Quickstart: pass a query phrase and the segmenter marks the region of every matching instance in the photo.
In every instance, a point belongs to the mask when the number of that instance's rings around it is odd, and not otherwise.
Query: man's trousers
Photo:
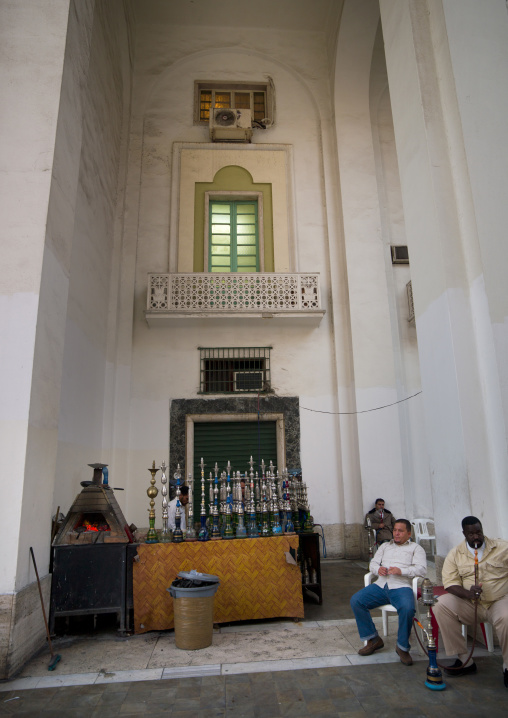
[[[462,624],[473,626],[475,609],[472,601],[459,598],[449,593],[439,597],[437,604],[432,609],[439,626],[439,629],[445,649],[446,655],[462,654],[466,652],[465,642],[462,633]],[[485,608],[479,601],[477,616],[478,623],[489,622],[494,626],[500,643],[505,667],[508,667],[508,595],[491,604],[489,608]]]

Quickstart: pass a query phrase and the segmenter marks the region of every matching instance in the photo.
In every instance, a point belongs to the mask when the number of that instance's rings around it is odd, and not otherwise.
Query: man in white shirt
[[[180,500],[181,520],[180,527],[182,531],[186,532],[186,518],[185,507],[188,503],[189,499],[189,487],[184,485],[180,487]],[[175,497],[168,505],[168,526],[173,532],[176,526],[175,521],[177,498]]]
[[[378,634],[370,614],[370,610],[389,603],[397,609],[399,622],[396,651],[403,665],[412,665],[412,659],[409,652],[410,646],[409,641],[415,609],[414,596],[411,584],[415,576],[424,577],[427,569],[426,555],[424,549],[411,541],[411,523],[406,519],[397,519],[393,528],[393,539],[381,545],[370,563],[370,571],[379,577],[377,581],[354,594],[350,603],[355,616],[360,637],[367,644],[357,652],[364,657],[384,647],[384,642]]]

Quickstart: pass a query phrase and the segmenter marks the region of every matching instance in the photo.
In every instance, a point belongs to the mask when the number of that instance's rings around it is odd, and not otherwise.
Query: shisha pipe
[[[427,616],[428,630],[426,630],[420,622],[415,618],[416,622],[426,636],[427,640],[428,650],[427,655],[429,659],[429,664],[427,668],[427,678],[425,682],[425,686],[432,690],[437,691],[444,690],[446,687],[442,677],[442,673],[437,664],[436,651],[436,645],[433,634],[432,625],[431,607],[436,603],[436,599],[433,594],[433,588],[429,579],[425,578],[422,584],[421,601],[427,608]]]
[[[479,596],[478,593],[474,599],[475,609],[473,634],[471,650],[465,661],[459,666],[445,666],[437,662],[436,656],[435,645],[432,635],[432,629],[430,629],[430,635],[434,644],[434,655],[433,660],[437,668],[446,668],[447,671],[457,671],[462,669],[469,661],[472,658],[476,642],[477,630],[477,616]],[[437,598],[433,596],[432,587],[430,580],[426,578],[423,582],[422,587],[422,598],[420,599],[424,605],[428,605],[428,617],[430,621],[430,606],[437,602]],[[425,649],[415,629],[416,637],[423,651],[429,658],[429,667],[427,674],[429,677],[429,670],[432,666],[431,651],[431,645],[429,640],[428,653]],[[474,545],[475,553],[474,571],[475,585],[477,585],[478,577],[478,558],[477,554],[478,546]],[[414,617],[413,621],[419,626],[429,639],[429,634],[418,620]],[[433,688],[426,682],[427,687],[436,690],[442,690],[439,688]],[[427,588],[427,595],[424,597],[424,588]],[[428,595],[432,592],[432,596]]]

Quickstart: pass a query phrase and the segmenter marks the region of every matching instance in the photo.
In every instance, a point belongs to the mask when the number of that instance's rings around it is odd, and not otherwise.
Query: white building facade
[[[58,507],[66,514],[93,461],[109,464],[111,484],[126,489],[116,495],[128,522],[147,527],[149,465],[163,461],[193,473],[195,424],[273,422],[276,434],[276,466],[302,469],[315,521],[323,526],[329,557],[358,558],[363,552],[363,516],[379,496],[397,516],[435,518],[438,559],[460,540],[460,520],[469,513],[481,517],[487,535],[507,537],[508,292],[502,268],[508,266],[508,148],[504,123],[508,112],[508,15],[505,0],[261,0],[253,6],[241,0],[52,0],[0,2],[2,45],[1,195],[3,232],[0,247],[1,427],[0,450],[4,558],[0,566],[0,676],[12,675],[45,640],[29,547],[34,547],[46,597],[50,589],[49,563],[51,520]],[[214,202],[255,206],[257,266],[251,273],[233,272],[244,283],[213,300],[218,274],[209,271],[213,251],[208,229]],[[247,347],[269,349],[270,375],[259,394],[219,393],[203,381],[202,348],[238,351]],[[251,142],[215,141],[199,114],[204,90],[264,96],[264,117],[253,125]],[[409,263],[392,263],[393,247],[408,247]],[[406,285],[411,281],[414,310],[411,322]]]

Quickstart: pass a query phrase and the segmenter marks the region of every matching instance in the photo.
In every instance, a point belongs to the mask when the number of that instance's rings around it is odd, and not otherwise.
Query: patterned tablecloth
[[[300,568],[287,562],[285,552],[292,548],[296,551],[299,541],[298,536],[282,536],[260,539],[241,539],[175,544],[140,544],[133,569],[134,616],[135,633],[173,628],[174,624],[173,600],[167,590],[179,572],[192,570],[215,575],[220,578],[220,586],[215,596],[214,609],[214,623],[223,623],[236,621],[277,617],[289,617],[300,618],[304,616]]]

